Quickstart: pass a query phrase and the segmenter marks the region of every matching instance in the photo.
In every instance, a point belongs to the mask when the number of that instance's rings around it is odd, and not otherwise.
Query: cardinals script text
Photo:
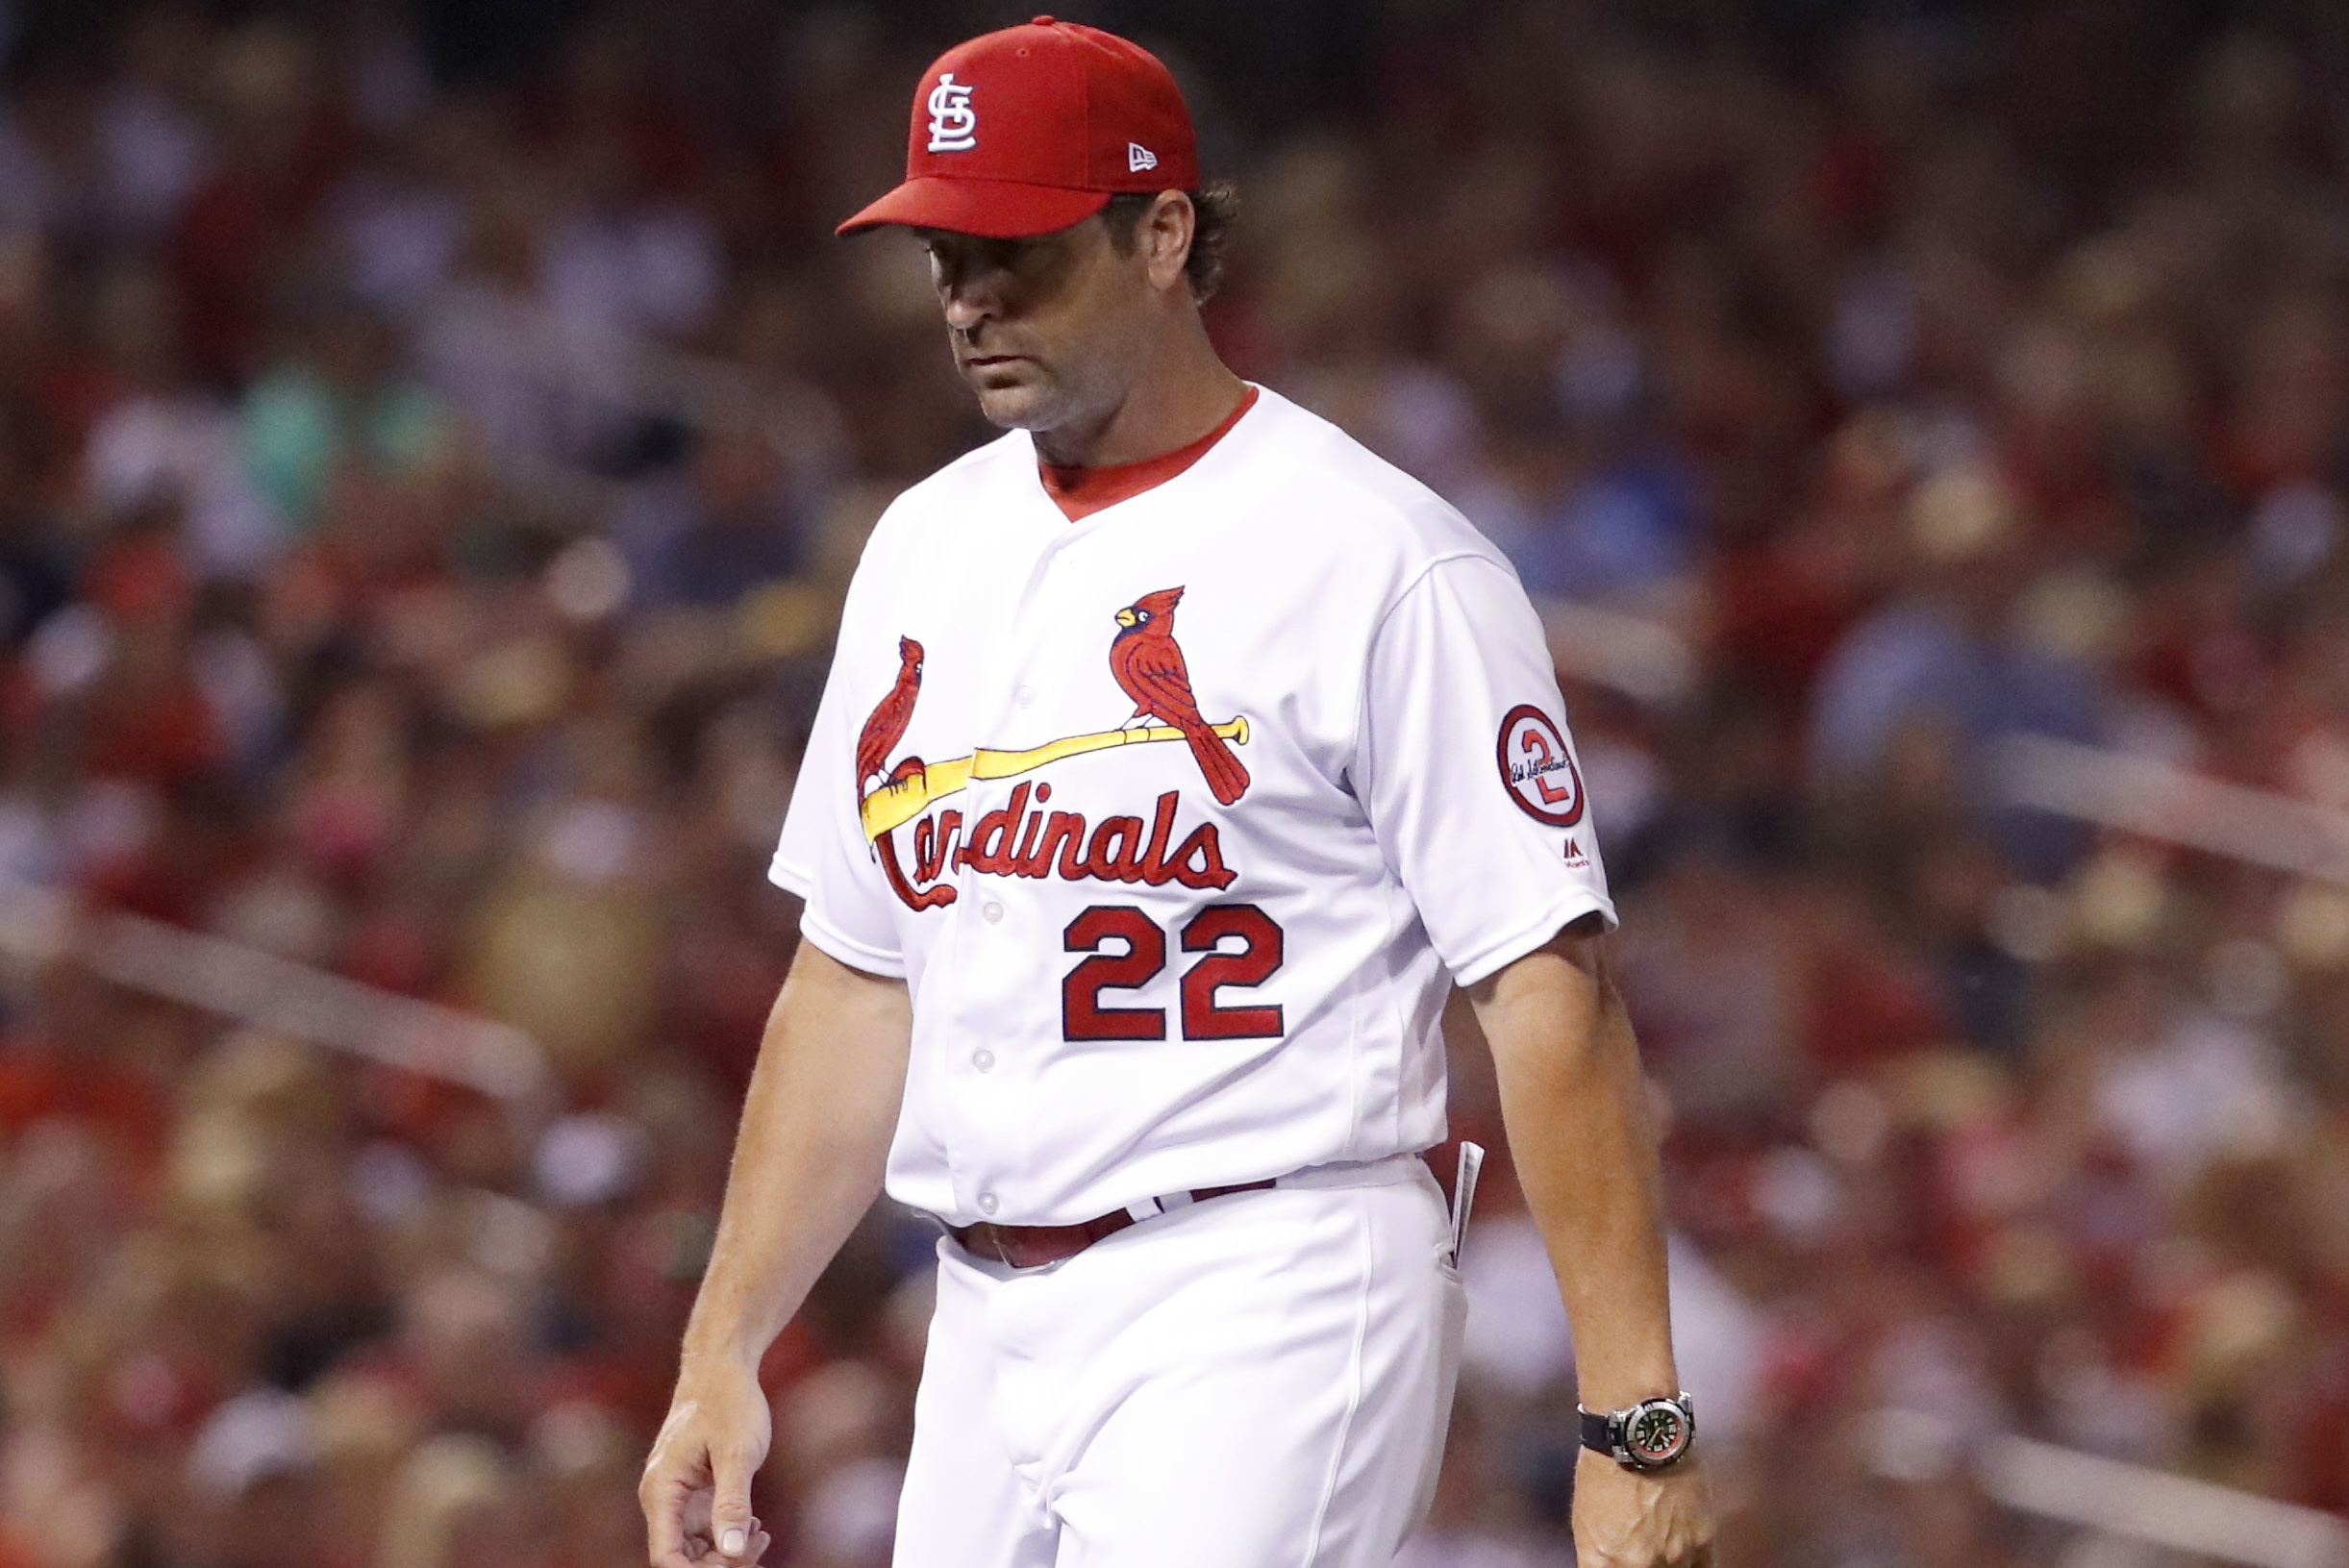
[[[955,902],[957,888],[938,880],[948,871],[967,868],[979,874],[1162,885],[1172,883],[1193,889],[1224,889],[1237,876],[1224,862],[1217,826],[1201,822],[1177,841],[1174,835],[1181,809],[1180,790],[1160,794],[1148,825],[1137,815],[1109,815],[1088,824],[1084,813],[1044,809],[1053,793],[1050,783],[1015,786],[1004,808],[982,814],[965,834],[963,813],[949,809],[923,816],[912,828],[912,867],[910,877],[898,859],[892,832],[874,840],[892,889],[911,908],[927,909]]]

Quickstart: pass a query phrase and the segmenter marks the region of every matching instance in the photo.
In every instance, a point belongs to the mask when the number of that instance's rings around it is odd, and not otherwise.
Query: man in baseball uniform
[[[878,524],[848,596],[833,666],[771,875],[806,900],[802,946],[771,1017],[746,1106],[715,1251],[687,1335],[673,1406],[639,1489],[660,1568],[752,1562],[766,1543],[747,1496],[771,1436],[757,1364],[879,1189],[941,1222],[937,1288],[895,1547],[904,1568],[1362,1568],[1388,1563],[1423,1509],[1441,1453],[1463,1307],[1444,1197],[1419,1155],[1445,1135],[1440,1005],[1451,981],[1467,987],[1493,1049],[1517,1173],[1565,1289],[1587,1417],[1575,1519],[1584,1568],[1707,1563],[1713,1525],[1670,1344],[1654,1152],[1633,1038],[1601,955],[1613,915],[1543,633],[1508,563],[1452,508],[1317,417],[1226,369],[1200,323],[1224,206],[1202,190],[1188,112],[1164,67],[1123,38],[1044,17],[950,50],[916,88],[906,182],[841,227],[907,226],[926,247],[958,367],[1003,436],[905,492]]]

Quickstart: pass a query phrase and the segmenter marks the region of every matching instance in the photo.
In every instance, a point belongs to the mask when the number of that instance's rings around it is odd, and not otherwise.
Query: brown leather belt
[[[985,1222],[949,1229],[949,1233],[967,1252],[976,1257],[996,1259],[1013,1268],[1032,1268],[1067,1259],[1099,1241],[1137,1223],[1133,1213],[1122,1208],[1084,1222],[1062,1226],[1010,1226]],[[1277,1184],[1273,1179],[1243,1183],[1191,1190],[1187,1196],[1195,1203],[1237,1193],[1271,1189]]]

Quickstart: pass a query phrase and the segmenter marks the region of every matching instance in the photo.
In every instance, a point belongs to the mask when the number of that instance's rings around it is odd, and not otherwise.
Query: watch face
[[[1624,1443],[1637,1461],[1644,1466],[1660,1466],[1677,1459],[1687,1447],[1690,1436],[1689,1424],[1682,1410],[1672,1402],[1658,1400],[1636,1407],[1624,1425]]]

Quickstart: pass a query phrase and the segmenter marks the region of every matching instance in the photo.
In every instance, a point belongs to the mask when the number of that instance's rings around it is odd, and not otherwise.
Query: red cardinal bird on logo
[[[915,704],[922,676],[924,650],[916,640],[901,635],[899,642],[901,664],[895,683],[868,716],[857,743],[855,757],[856,777],[855,787],[862,795],[864,780],[887,770],[888,754],[894,749],[907,731]]]
[[[1112,671],[1122,691],[1136,704],[1135,717],[1153,716],[1182,732],[1211,790],[1224,806],[1239,800],[1251,777],[1229,746],[1202,716],[1189,683],[1185,659],[1173,635],[1173,612],[1185,590],[1179,586],[1150,593],[1114,614],[1121,629],[1112,643],[1109,656]]]

